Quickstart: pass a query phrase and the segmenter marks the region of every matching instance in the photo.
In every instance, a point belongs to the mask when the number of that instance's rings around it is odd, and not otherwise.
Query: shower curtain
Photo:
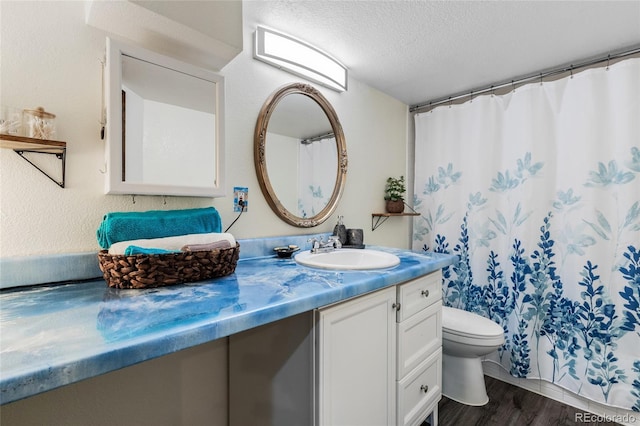
[[[640,60],[634,57],[605,68],[594,68],[556,81],[528,84],[501,96],[489,95],[478,97],[459,105],[445,105],[415,116],[415,208],[421,215],[414,220],[413,249],[458,254],[458,261],[443,271],[443,303],[488,317],[503,327],[506,339],[504,346],[488,357],[518,378],[541,378],[599,403],[640,411]]]
[[[337,161],[337,145],[334,137],[329,137],[307,143],[300,143],[299,147],[298,178],[298,212],[299,216],[305,218],[314,216],[320,212],[327,204],[333,192],[336,180],[336,175],[334,172]]]

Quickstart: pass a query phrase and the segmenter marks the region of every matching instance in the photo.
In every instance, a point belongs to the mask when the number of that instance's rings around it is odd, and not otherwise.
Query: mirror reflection
[[[282,204],[289,211],[302,218],[306,218],[314,216],[324,209],[329,201],[336,182],[337,150],[335,139],[330,122],[324,112],[315,101],[306,96],[287,96],[281,100],[271,117],[267,131],[268,146],[266,150],[266,162],[272,185]]]
[[[214,182],[216,174],[215,125],[215,83],[122,54],[123,164],[123,182],[192,186],[207,186]]]
[[[309,85],[298,83],[278,89],[265,103],[258,118],[255,137],[255,159],[259,182],[267,201],[277,215],[287,222],[296,226],[305,227],[315,226],[325,221],[335,209],[344,187],[347,164],[346,146],[341,126],[337,116],[331,105],[316,89]]]

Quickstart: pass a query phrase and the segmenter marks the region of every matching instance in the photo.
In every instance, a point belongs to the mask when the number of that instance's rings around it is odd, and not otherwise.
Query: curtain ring
[[[470,103],[474,102],[473,101],[473,91],[471,91],[470,94]]]
[[[163,195],[163,205],[166,205],[167,204],[166,199],[166,195]]]
[[[573,75],[573,65],[571,65],[570,72],[570,77],[572,80],[574,76]]]
[[[607,57],[607,62],[606,71],[610,70],[609,69],[610,63],[610,55],[611,57],[610,53]]]
[[[132,195],[132,204],[136,204],[135,195]]]
[[[449,108],[453,107],[452,106],[452,97],[449,97]]]
[[[493,97],[494,97],[495,93],[494,92],[495,90],[493,84],[490,88],[490,96]]]
[[[544,85],[543,84],[543,75],[544,74],[540,73],[540,86]]]
[[[512,92],[515,92],[516,89],[515,80],[512,80]]]

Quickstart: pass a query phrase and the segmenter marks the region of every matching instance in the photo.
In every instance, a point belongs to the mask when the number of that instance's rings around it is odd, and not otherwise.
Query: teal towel
[[[222,232],[222,223],[218,211],[213,207],[164,211],[160,210],[143,212],[114,212],[106,214],[96,234],[99,245],[104,249],[108,249],[113,243],[130,240],[158,238],[191,234]]]
[[[173,251],[164,249],[156,248],[148,248],[131,245],[126,248],[124,254],[125,256],[140,255],[140,254],[149,255],[165,254],[174,253],[179,253],[179,251]]]

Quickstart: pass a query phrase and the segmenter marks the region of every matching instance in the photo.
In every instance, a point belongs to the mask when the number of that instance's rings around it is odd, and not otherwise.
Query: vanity
[[[230,337],[230,425],[264,424],[289,425],[419,425],[433,412],[430,425],[437,424],[437,405],[441,396],[442,373],[441,298],[441,271],[437,270],[423,276],[326,306]]]
[[[242,255],[234,274],[213,280],[158,289],[118,290],[107,288],[103,280],[19,288],[0,292],[2,339],[0,373],[1,403],[5,404],[62,386],[229,336],[230,421],[241,425],[244,420],[236,413],[257,415],[263,425],[267,418],[274,424],[286,424],[278,415],[289,416],[291,407],[299,412],[289,419],[304,419],[302,424],[337,424],[338,419],[361,415],[385,419],[384,424],[418,424],[435,408],[440,396],[440,269],[451,264],[456,256],[376,247],[400,257],[400,264],[394,268],[362,271],[339,271],[310,268],[298,264],[292,259],[280,259],[267,252],[284,241],[298,242],[303,247],[308,236],[240,241]],[[272,407],[265,407],[258,399],[261,390],[271,386]],[[262,340],[281,351],[272,352],[252,339]],[[254,401],[262,410],[247,409]],[[267,417],[261,416],[265,409],[271,414]],[[284,389],[280,395],[274,389]]]

